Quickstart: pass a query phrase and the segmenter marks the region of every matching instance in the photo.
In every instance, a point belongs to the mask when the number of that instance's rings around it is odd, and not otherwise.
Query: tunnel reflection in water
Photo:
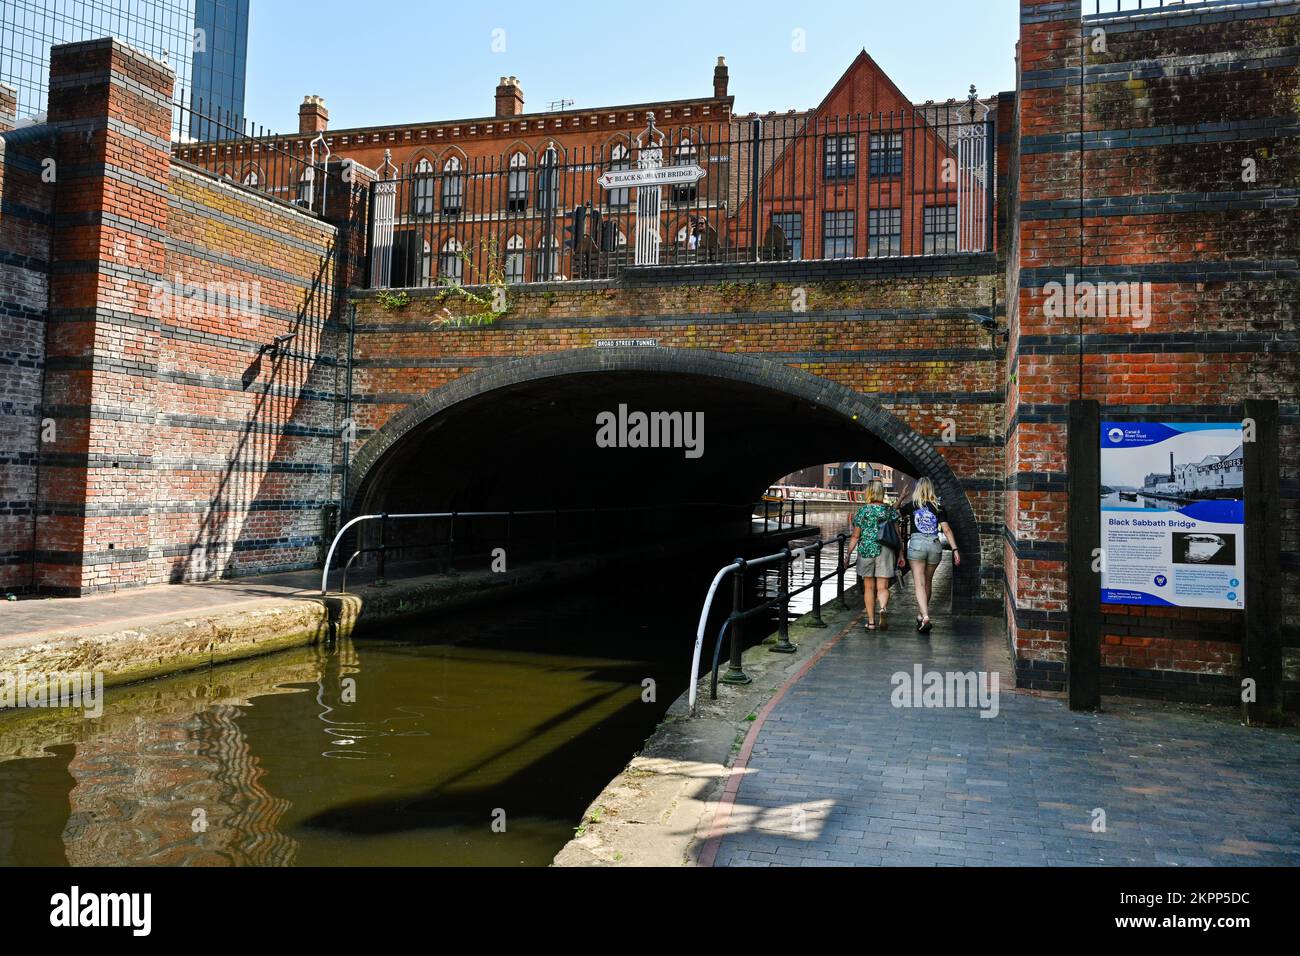
[[[705,563],[663,577],[679,584],[654,594],[648,584],[654,569],[544,601],[440,617],[401,633],[344,643],[332,651],[304,649],[109,691],[104,717],[90,722],[63,711],[0,713],[0,865],[134,865],[546,864],[571,835],[588,803],[632,756],[682,689]],[[643,702],[644,680],[654,680],[656,701]],[[505,833],[491,828],[497,811],[504,812]]]

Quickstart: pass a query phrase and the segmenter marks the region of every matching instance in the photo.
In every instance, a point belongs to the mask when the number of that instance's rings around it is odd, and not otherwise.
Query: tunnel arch
[[[606,382],[619,379],[628,385],[658,379],[682,383],[693,379],[693,394],[711,384],[730,389],[734,396],[764,396],[769,412],[777,399],[790,402],[791,416],[817,414],[837,420],[847,435],[873,439],[880,448],[870,459],[893,465],[912,475],[930,475],[947,509],[955,535],[962,546],[963,562],[954,575],[954,608],[970,607],[977,599],[980,577],[980,534],[975,512],[959,477],[932,444],[869,395],[806,371],[750,354],[697,349],[616,347],[564,350],[515,359],[467,374],[413,401],[366,439],[352,463],[345,498],[352,515],[368,510],[394,510],[380,503],[385,474],[401,467],[402,449],[420,445],[420,437],[436,438],[439,425],[452,415],[530,391],[543,397],[563,382]],[[789,459],[776,473],[755,476],[748,500],[753,501],[771,481],[800,467],[836,460],[834,454],[814,460]]]

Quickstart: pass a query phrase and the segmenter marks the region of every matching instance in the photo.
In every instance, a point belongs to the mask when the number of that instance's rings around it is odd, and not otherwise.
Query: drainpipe
[[[347,354],[345,376],[344,434],[355,434],[355,424],[352,420],[352,394],[354,345],[356,310],[355,302],[349,305],[349,321],[347,335]],[[339,513],[338,526],[341,527],[348,520],[347,509],[348,486],[350,478],[350,463],[351,441],[343,442],[340,436],[342,447],[342,474],[338,509]]]

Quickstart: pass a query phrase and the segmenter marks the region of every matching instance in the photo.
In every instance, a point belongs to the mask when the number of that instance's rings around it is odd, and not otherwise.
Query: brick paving
[[[1017,692],[1000,622],[988,620],[939,621],[927,639],[914,632],[914,604],[901,604],[888,632],[872,634],[857,626],[785,692],[761,726],[714,862],[719,866],[1240,865],[1300,865],[1300,733],[1244,727],[1227,710],[1108,698],[1102,715],[1070,713],[1061,699]],[[977,709],[893,707],[891,677],[920,663],[925,671],[999,671],[999,713],[982,719]],[[1094,809],[1105,810],[1105,832],[1093,832]]]

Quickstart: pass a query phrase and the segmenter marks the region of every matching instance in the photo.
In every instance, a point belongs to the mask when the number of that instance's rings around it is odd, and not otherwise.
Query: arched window
[[[674,165],[690,165],[698,162],[698,150],[689,137],[683,137],[674,152]],[[672,186],[672,202],[694,202],[697,197],[697,183],[689,183]]]
[[[524,241],[520,235],[512,235],[507,241],[505,259],[505,282],[510,283],[521,283],[525,281],[525,266]]]
[[[507,185],[506,208],[508,212],[526,212],[528,200],[528,159],[525,153],[517,152],[509,158],[509,169],[507,179]]]
[[[260,186],[260,175],[256,167],[251,167],[245,171],[241,181],[243,185],[254,187]]]
[[[550,281],[562,278],[559,274],[559,254],[558,245],[552,237],[545,237],[539,242],[536,255],[535,281]]]
[[[432,268],[432,249],[430,244],[427,240],[422,242],[422,245],[419,268],[419,285],[424,286],[430,285],[432,280],[431,272]]]
[[[463,280],[463,274],[464,262],[461,254],[462,250],[461,244],[453,238],[447,240],[443,246],[439,258],[439,278],[448,284],[460,285]]]
[[[421,158],[415,166],[412,182],[411,205],[411,214],[418,216],[428,216],[433,214],[434,208],[434,192],[435,186],[433,165],[427,158]]]
[[[612,171],[627,170],[631,168],[630,151],[626,145],[619,143],[611,149],[608,169]],[[608,204],[612,207],[625,207],[630,205],[630,188],[617,188],[608,191]]]
[[[559,188],[559,168],[558,153],[553,145],[548,145],[539,160],[538,181],[538,207],[545,213],[553,213],[558,206]]]
[[[461,170],[461,162],[458,156],[452,156],[444,163],[443,170],[442,193],[442,211],[444,215],[451,216],[459,215],[462,209],[464,188],[464,183]]]
[[[298,183],[297,198],[297,204],[310,208],[314,201],[315,170],[314,166],[307,166],[303,171]]]

